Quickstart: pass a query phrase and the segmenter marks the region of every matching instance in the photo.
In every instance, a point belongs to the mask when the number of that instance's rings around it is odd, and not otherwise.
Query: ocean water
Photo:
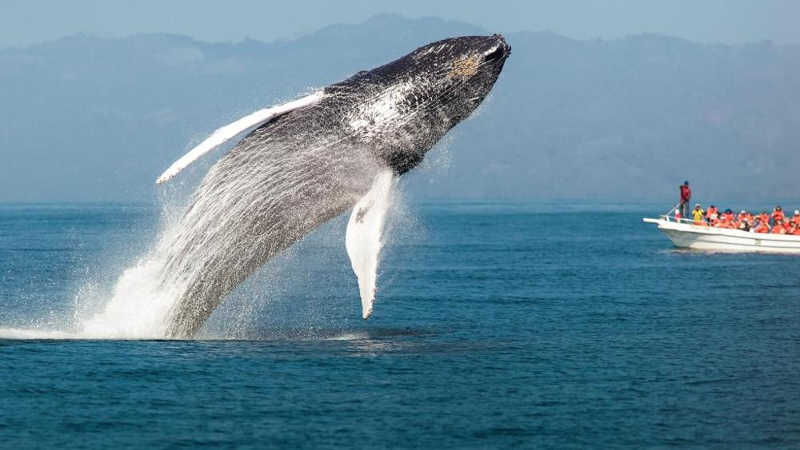
[[[797,256],[712,254],[680,251],[640,218],[665,208],[635,205],[461,204],[412,205],[394,220],[379,274],[374,316],[363,322],[357,284],[344,250],[345,217],[334,221],[271,263],[239,289],[216,311],[196,341],[74,339],[82,321],[101,309],[118,276],[144,253],[159,228],[160,210],[138,205],[0,205],[0,448],[238,447],[243,448],[441,448],[720,447],[800,447],[800,260]]]

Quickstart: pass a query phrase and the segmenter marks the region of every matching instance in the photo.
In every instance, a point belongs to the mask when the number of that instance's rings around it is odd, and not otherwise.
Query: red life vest
[[[691,196],[691,191],[688,185],[681,185],[680,187],[680,191],[681,201],[683,202],[687,202],[690,200]]]

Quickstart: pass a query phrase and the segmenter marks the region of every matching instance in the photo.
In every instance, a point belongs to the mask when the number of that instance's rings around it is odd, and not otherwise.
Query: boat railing
[[[664,214],[660,216],[660,218],[668,222],[682,223],[689,224],[694,224],[694,220],[693,219],[683,218],[676,218],[673,216],[668,215],[670,214]]]
[[[683,217],[679,218],[675,218],[672,214],[678,210],[680,204],[677,204],[671,208],[665,213],[660,216],[661,219],[670,222],[680,223],[687,224],[695,224],[694,220],[690,218],[685,218]]]

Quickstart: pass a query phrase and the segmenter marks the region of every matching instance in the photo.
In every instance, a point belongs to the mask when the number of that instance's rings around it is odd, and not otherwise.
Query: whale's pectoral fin
[[[318,102],[322,97],[322,90],[308,96],[280,105],[259,110],[216,130],[206,139],[172,164],[166,171],[162,173],[155,182],[159,184],[169,180],[200,157],[238,135],[249,129],[259,126],[276,117],[298,108],[311,105]]]
[[[365,320],[371,315],[376,291],[377,271],[380,253],[383,243],[383,234],[386,215],[391,199],[391,189],[394,177],[393,172],[388,170],[377,175],[369,192],[357,202],[354,207],[347,226],[345,244],[352,267],[357,277],[362,305],[362,316]]]

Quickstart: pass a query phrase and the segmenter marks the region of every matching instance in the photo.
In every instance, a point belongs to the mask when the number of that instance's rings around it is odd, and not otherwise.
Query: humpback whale
[[[354,255],[363,249],[380,247],[374,236],[361,243],[362,227],[381,228],[385,210],[374,206],[379,199],[385,197],[392,179],[413,169],[444,134],[472,113],[490,92],[511,50],[501,35],[456,37],[428,44],[399,59],[369,71],[363,71],[292,102],[260,110],[223,127],[168,168],[156,181],[161,184],[178,175],[185,167],[223,143],[242,134],[248,133],[211,167],[198,186],[176,232],[162,238],[163,264],[161,271],[162,283],[168,285],[177,298],[168,313],[165,334],[174,338],[192,337],[229,292],[266,262],[322,224],[355,206],[347,231],[347,250],[354,268],[377,263]],[[374,275],[370,281],[359,277],[364,319],[372,311],[370,296],[374,297]]]

